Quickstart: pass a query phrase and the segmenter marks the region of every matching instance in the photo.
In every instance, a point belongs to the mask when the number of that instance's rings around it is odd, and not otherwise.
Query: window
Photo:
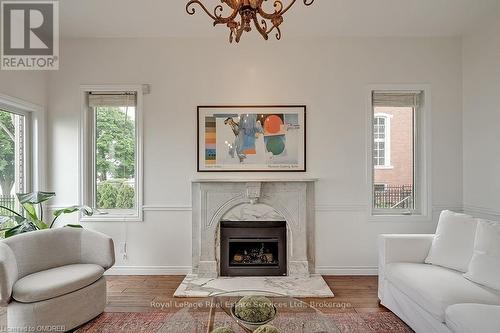
[[[390,119],[391,115],[376,113],[374,117],[374,126],[373,133],[374,137],[373,154],[373,162],[375,167],[379,168],[390,167],[391,163],[390,162],[390,129],[391,131]]]
[[[423,95],[423,91],[402,91],[378,90],[372,92],[372,111],[371,115],[373,124],[372,141],[372,164],[371,168],[372,178],[372,211],[374,215],[384,215],[419,214],[423,205],[419,191],[421,182],[422,171],[418,160],[421,142],[418,136],[419,114]]]
[[[84,132],[84,140],[87,145],[85,160],[84,203],[94,208],[96,212],[90,219],[107,220],[133,220],[140,219],[142,206],[141,200],[140,163],[140,132],[139,128],[140,112],[138,100],[139,91],[113,91],[89,91],[85,92],[86,105],[85,110],[86,128]]]
[[[0,109],[0,205],[7,207],[14,210],[18,208],[14,194],[27,192],[29,188],[28,180],[29,172],[29,154],[26,153],[29,151],[29,113],[23,114]],[[0,211],[0,215],[4,214],[11,215],[8,211]]]

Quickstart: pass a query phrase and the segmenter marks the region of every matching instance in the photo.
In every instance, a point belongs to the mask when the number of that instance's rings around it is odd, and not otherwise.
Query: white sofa
[[[378,293],[381,303],[397,315],[418,333],[495,333],[500,332],[500,292],[475,283],[463,277],[464,273],[439,266],[424,263],[431,247],[435,235],[381,235],[379,241],[379,288]]]
[[[103,273],[115,263],[113,239],[102,234],[86,230],[67,227],[26,233],[0,241],[0,305],[7,305],[7,323],[9,332],[69,331],[90,320],[103,312],[106,302],[106,284]]]

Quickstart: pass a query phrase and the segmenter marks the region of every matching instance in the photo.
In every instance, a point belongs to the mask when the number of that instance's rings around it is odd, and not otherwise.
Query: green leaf
[[[48,225],[42,221],[40,220],[32,220],[34,221],[30,221],[40,230],[48,229]]]
[[[57,210],[53,213],[55,217],[58,217],[63,214],[68,214],[80,211],[85,215],[88,216],[92,216],[94,212],[93,209],[87,206],[70,206],[72,207],[68,207]]]
[[[23,217],[22,215],[18,213],[7,207],[3,206],[0,205],[0,209],[7,211],[19,217]]]
[[[2,230],[11,228],[26,221],[26,218],[25,218],[21,216],[14,215],[16,216],[0,216],[0,229],[2,229]]]
[[[25,221],[24,223],[20,224],[17,226],[9,229],[5,231],[4,237],[7,238],[24,233],[33,231],[37,231],[37,227],[30,221]]]
[[[50,227],[51,229],[54,225],[57,219],[63,214],[68,214],[80,211],[85,215],[88,216],[92,216],[94,212],[92,208],[82,205],[84,206],[73,206],[61,209],[54,211],[54,218],[51,224],[50,223]]]
[[[24,205],[26,203],[33,204],[31,205],[39,204],[48,200],[56,196],[55,192],[32,192],[30,193],[19,193],[18,192],[17,197],[20,203]]]
[[[83,226],[74,224],[69,224],[65,226],[67,227],[76,228],[83,229]]]
[[[37,211],[34,205],[30,203],[26,202],[28,203],[22,203],[22,205],[29,217],[34,221],[38,220],[38,216]]]

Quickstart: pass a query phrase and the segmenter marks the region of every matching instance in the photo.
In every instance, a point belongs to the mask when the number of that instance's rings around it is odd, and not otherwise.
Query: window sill
[[[139,216],[135,215],[131,216],[107,215],[100,215],[90,216],[81,217],[80,220],[81,223],[85,223],[90,222],[88,223],[97,222],[143,222],[143,219],[142,214]]]
[[[381,222],[394,223],[408,222],[410,223],[417,222],[421,223],[423,222],[428,223],[432,222],[432,217],[428,215],[420,214],[413,214],[409,215],[401,214],[386,214],[382,213],[378,214],[371,213],[368,217],[368,222],[372,222],[383,223]]]
[[[378,170],[387,170],[394,169],[394,166],[390,165],[388,166],[375,166],[375,169]]]

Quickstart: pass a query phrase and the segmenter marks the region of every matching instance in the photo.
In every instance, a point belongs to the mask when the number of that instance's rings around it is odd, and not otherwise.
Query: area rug
[[[207,333],[206,313],[199,313],[199,317],[195,312],[191,312],[188,317],[184,312],[180,315],[161,312],[148,312],[146,313],[105,313],[93,320],[76,331],[79,333],[114,333],[121,332],[168,333],[173,332],[180,333]],[[392,313],[388,312],[378,312],[376,313],[343,313],[327,314],[328,319],[338,327],[340,333],[409,333],[413,332],[409,327]],[[233,328],[236,333],[244,333],[229,317],[220,317],[215,319],[215,327],[225,326]],[[303,329],[290,326],[287,322],[286,318],[282,318],[279,322],[273,324],[278,327],[282,333],[298,333],[303,332]]]

